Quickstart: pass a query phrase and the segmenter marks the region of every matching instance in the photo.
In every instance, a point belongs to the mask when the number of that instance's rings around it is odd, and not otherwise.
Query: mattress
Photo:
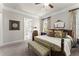
[[[40,36],[36,36],[34,37],[35,41],[40,42],[48,47],[52,47],[54,50],[59,51],[61,50],[61,38],[51,37],[50,37],[46,35],[42,35]],[[67,56],[69,56],[71,53],[70,52],[72,45],[72,38],[63,38],[64,40],[64,50]]]

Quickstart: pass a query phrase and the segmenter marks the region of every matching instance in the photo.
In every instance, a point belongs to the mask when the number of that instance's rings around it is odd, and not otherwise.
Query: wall
[[[41,29],[41,24],[40,17],[39,19],[35,19],[31,22],[33,22],[33,27],[37,27],[38,33],[38,35],[40,35]]]
[[[27,15],[22,14],[20,13],[14,12],[9,10],[3,9],[3,42],[6,43],[4,42],[9,42],[21,40],[24,40],[24,18],[31,19],[33,20],[33,26],[37,26],[37,28],[40,34],[40,19],[39,18],[35,18],[31,17],[33,18],[27,16]],[[9,20],[15,20],[20,21],[20,30],[17,30],[13,31],[9,30]],[[29,16],[30,16],[30,15],[29,14]]]
[[[24,32],[23,27],[23,16],[21,16],[21,15],[14,12],[9,11],[5,10],[3,10],[3,42],[9,42],[13,41],[17,40],[15,41],[19,40],[23,40],[23,30]],[[20,30],[11,30],[13,31],[9,30],[9,20],[15,20],[20,21]]]
[[[34,19],[28,18],[24,18],[24,39],[27,40],[29,39],[32,40],[32,34],[35,26],[36,28],[37,26],[38,33],[40,36],[40,19]]]
[[[49,29],[52,28],[50,29],[54,28],[54,23],[58,20],[63,20],[61,21],[65,22],[65,29],[72,29],[72,25],[73,27],[72,22],[73,21],[71,13],[68,11],[75,8],[78,8],[79,6],[79,4],[76,4],[72,6],[64,9],[60,11],[50,14],[47,16],[46,17],[52,16],[51,17],[50,19],[49,22],[50,20]],[[45,17],[45,16],[44,15],[44,17]]]
[[[51,17],[50,22],[50,27],[51,29],[54,28],[54,23],[58,20],[63,20],[61,21],[65,22],[65,29],[72,29],[71,24],[71,20],[69,18],[69,12],[66,11],[55,15]]]

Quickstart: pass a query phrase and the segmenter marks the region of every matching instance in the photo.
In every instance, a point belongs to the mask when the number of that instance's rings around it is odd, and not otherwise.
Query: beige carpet
[[[7,44],[0,46],[0,56],[35,56],[36,54],[31,51],[28,51],[28,41],[18,41],[20,42],[16,42]],[[79,48],[72,48],[71,52],[71,56],[79,56]]]
[[[72,48],[71,51],[71,56],[79,56],[79,48]]]
[[[19,42],[11,43],[1,46],[0,47],[0,56],[33,56],[36,55],[32,52],[29,53],[27,43],[27,41],[21,41]]]

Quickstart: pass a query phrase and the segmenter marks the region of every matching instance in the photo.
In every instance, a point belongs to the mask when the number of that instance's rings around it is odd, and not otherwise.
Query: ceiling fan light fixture
[[[44,6],[48,6],[50,4],[48,3],[44,3]]]

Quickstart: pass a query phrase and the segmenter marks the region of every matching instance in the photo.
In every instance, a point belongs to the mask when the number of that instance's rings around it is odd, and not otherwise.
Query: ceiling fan
[[[55,7],[51,4],[49,3],[35,3],[35,5],[43,4],[45,6],[49,6],[51,8]]]

